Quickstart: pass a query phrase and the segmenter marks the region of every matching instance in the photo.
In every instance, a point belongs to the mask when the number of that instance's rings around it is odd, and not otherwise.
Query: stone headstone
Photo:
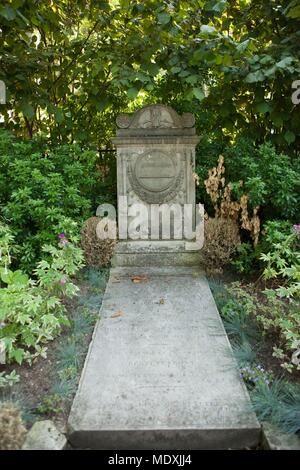
[[[101,308],[100,319],[97,324],[68,422],[68,441],[76,448],[111,449],[219,449],[256,447],[259,441],[260,427],[250,405],[249,395],[241,380],[227,337],[208,284],[199,267],[199,250],[190,251],[185,239],[175,238],[175,216],[173,230],[168,239],[160,237],[161,229],[156,239],[133,239],[129,229],[133,215],[129,210],[137,204],[147,208],[164,204],[176,204],[182,215],[181,207],[187,205],[195,210],[195,184],[193,178],[195,149],[198,139],[195,133],[193,116],[189,114],[179,115],[166,105],[146,106],[132,115],[121,114],[117,119],[118,129],[114,142],[117,148],[119,212],[119,229],[124,237],[118,244]],[[125,212],[119,201],[124,197],[130,209]]]
[[[170,257],[171,264],[176,264],[176,259],[181,264],[199,264],[199,257],[186,253],[184,228],[180,237],[175,235],[175,220],[171,219],[170,236],[162,236],[162,216],[158,218],[158,228],[155,232],[152,225],[153,219],[157,206],[168,205],[171,209],[171,217],[176,204],[179,211],[176,215],[183,227],[184,206],[190,206],[192,231],[195,229],[195,182],[193,176],[195,169],[195,148],[199,140],[194,127],[194,116],[190,113],[185,113],[180,117],[171,107],[160,105],[151,105],[136,111],[133,115],[125,114],[119,115],[117,119],[117,134],[113,141],[117,150],[117,167],[118,201],[119,205],[118,218],[119,233],[123,243],[119,244],[115,258],[116,264],[125,265],[131,262],[137,264],[135,253],[143,251],[147,264],[156,264],[155,252],[165,252],[168,265],[167,253],[181,253],[176,258]],[[130,209],[137,204],[143,204],[148,212],[147,226],[140,240],[132,240],[128,231],[133,218]],[[126,204],[125,214],[121,204],[124,200]]]

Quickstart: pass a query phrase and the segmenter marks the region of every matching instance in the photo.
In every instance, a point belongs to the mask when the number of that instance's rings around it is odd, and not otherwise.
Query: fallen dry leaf
[[[132,276],[131,279],[133,283],[137,283],[146,282],[149,280],[147,275],[143,275],[145,276]]]
[[[115,318],[125,315],[123,314],[125,313],[120,310],[119,310],[110,316],[112,317],[110,318]]]

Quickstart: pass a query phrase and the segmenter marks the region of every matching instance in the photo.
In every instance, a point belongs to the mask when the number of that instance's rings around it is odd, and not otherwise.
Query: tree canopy
[[[147,103],[160,102],[170,104],[179,110],[192,110],[198,117],[198,124],[206,130],[232,136],[246,134],[259,143],[269,140],[279,147],[298,150],[300,139],[300,106],[292,102],[293,82],[300,79],[300,6],[298,0],[195,0],[191,1],[173,0],[166,1],[148,0],[139,1],[121,0],[57,0],[2,0],[0,10],[0,79],[5,82],[7,93],[7,105],[1,105],[0,111],[4,116],[4,125],[22,136],[47,135],[53,140],[88,142],[103,146],[109,144],[116,114]]]

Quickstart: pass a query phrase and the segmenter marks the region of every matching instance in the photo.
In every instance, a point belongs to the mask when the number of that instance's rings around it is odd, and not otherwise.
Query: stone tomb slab
[[[225,332],[205,276],[195,268],[177,267],[152,268],[121,267],[112,269],[100,313],[78,389],[69,418],[69,439],[74,448],[113,449],[220,449],[253,447],[259,443],[260,426],[251,408],[248,393],[240,378],[228,339]],[[133,275],[147,276],[140,282],[132,282]]]

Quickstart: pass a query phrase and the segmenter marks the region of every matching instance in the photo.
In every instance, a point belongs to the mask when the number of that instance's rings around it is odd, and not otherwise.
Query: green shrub
[[[248,242],[244,242],[237,246],[233,262],[231,260],[231,264],[235,269],[239,273],[247,274],[251,273],[257,266],[257,260],[259,256],[260,252],[260,245],[253,247],[252,243]]]
[[[231,340],[241,345],[246,343],[257,336],[257,330],[254,324],[254,317],[257,310],[256,298],[243,288],[241,286],[237,281],[226,288],[227,294],[227,299],[221,309],[221,314],[225,328]]]
[[[279,153],[268,143],[256,147],[252,141],[243,137],[238,138],[233,144],[225,140],[221,141],[211,136],[205,135],[201,140],[197,148],[196,161],[196,171],[200,178],[200,183],[197,189],[198,200],[205,204],[206,209],[210,214],[212,207],[204,186],[204,181],[207,177],[209,169],[216,166],[219,154],[224,154],[226,170],[226,183],[230,182],[236,199],[239,199],[243,191],[249,195],[249,205],[252,209],[256,206],[261,206],[260,217],[264,222],[273,218],[300,220],[300,183],[299,179],[300,163],[298,159]],[[243,180],[243,186],[238,185]]]
[[[16,371],[12,371],[11,373],[0,372],[0,389],[2,388],[11,387],[17,383],[19,382],[20,378],[16,373]]]
[[[294,227],[290,227],[289,233],[279,232],[274,228],[278,226],[269,222],[268,226],[273,230],[269,231],[267,227],[267,240],[270,245],[270,250],[266,253],[261,253],[261,259],[265,264],[265,266],[263,274],[265,279],[283,278],[283,285],[276,289],[276,294],[280,297],[290,298],[291,297],[300,298],[300,225],[294,225]]]
[[[61,227],[62,220],[66,218],[80,223],[94,213],[98,204],[102,202],[107,190],[104,185],[103,178],[99,169],[99,157],[96,151],[81,148],[77,145],[64,145],[49,147],[45,141],[19,141],[3,129],[0,133],[0,214],[9,224],[15,237],[16,243],[19,247],[18,258],[13,260],[21,269],[30,272],[42,255],[42,245],[56,242],[56,234],[62,231],[70,232],[65,228]]]
[[[44,397],[41,403],[37,406],[36,411],[39,414],[44,414],[48,415],[55,414],[62,412],[63,412],[63,399],[60,395],[56,394],[51,394]]]
[[[254,292],[253,285],[242,286],[238,283],[233,283],[226,288],[226,293],[217,299],[225,328],[230,338],[235,344],[235,349],[241,349],[243,345],[257,341],[259,330],[264,335],[268,335],[273,344],[273,356],[280,360],[280,366],[289,372],[300,369],[298,362],[298,352],[300,349],[300,304],[298,299],[287,299],[278,297],[278,289],[268,289],[264,291],[259,295]],[[247,351],[242,352],[237,355],[246,357]]]
[[[35,272],[36,279],[31,279],[20,270],[12,271],[5,266],[0,268],[0,278],[6,286],[0,289],[0,302],[1,306],[0,315],[1,326],[0,331],[0,339],[5,348],[7,362],[15,361],[20,364],[26,360],[30,365],[33,360],[39,356],[45,357],[47,349],[44,345],[60,332],[62,325],[69,324],[65,312],[65,307],[61,300],[62,297],[71,297],[76,294],[77,288],[71,281],[70,276],[74,275],[83,264],[83,256],[82,251],[67,239],[64,234],[60,234],[58,247],[50,246],[44,246],[44,252],[50,255],[48,259],[40,261]]]
[[[288,302],[279,298],[275,295],[276,291],[269,289],[265,291],[265,298],[264,302],[260,304],[256,319],[257,318],[263,332],[273,338],[273,356],[281,360],[281,366],[291,373],[295,368],[300,369],[293,357],[300,347],[300,305],[298,301],[292,300]]]

